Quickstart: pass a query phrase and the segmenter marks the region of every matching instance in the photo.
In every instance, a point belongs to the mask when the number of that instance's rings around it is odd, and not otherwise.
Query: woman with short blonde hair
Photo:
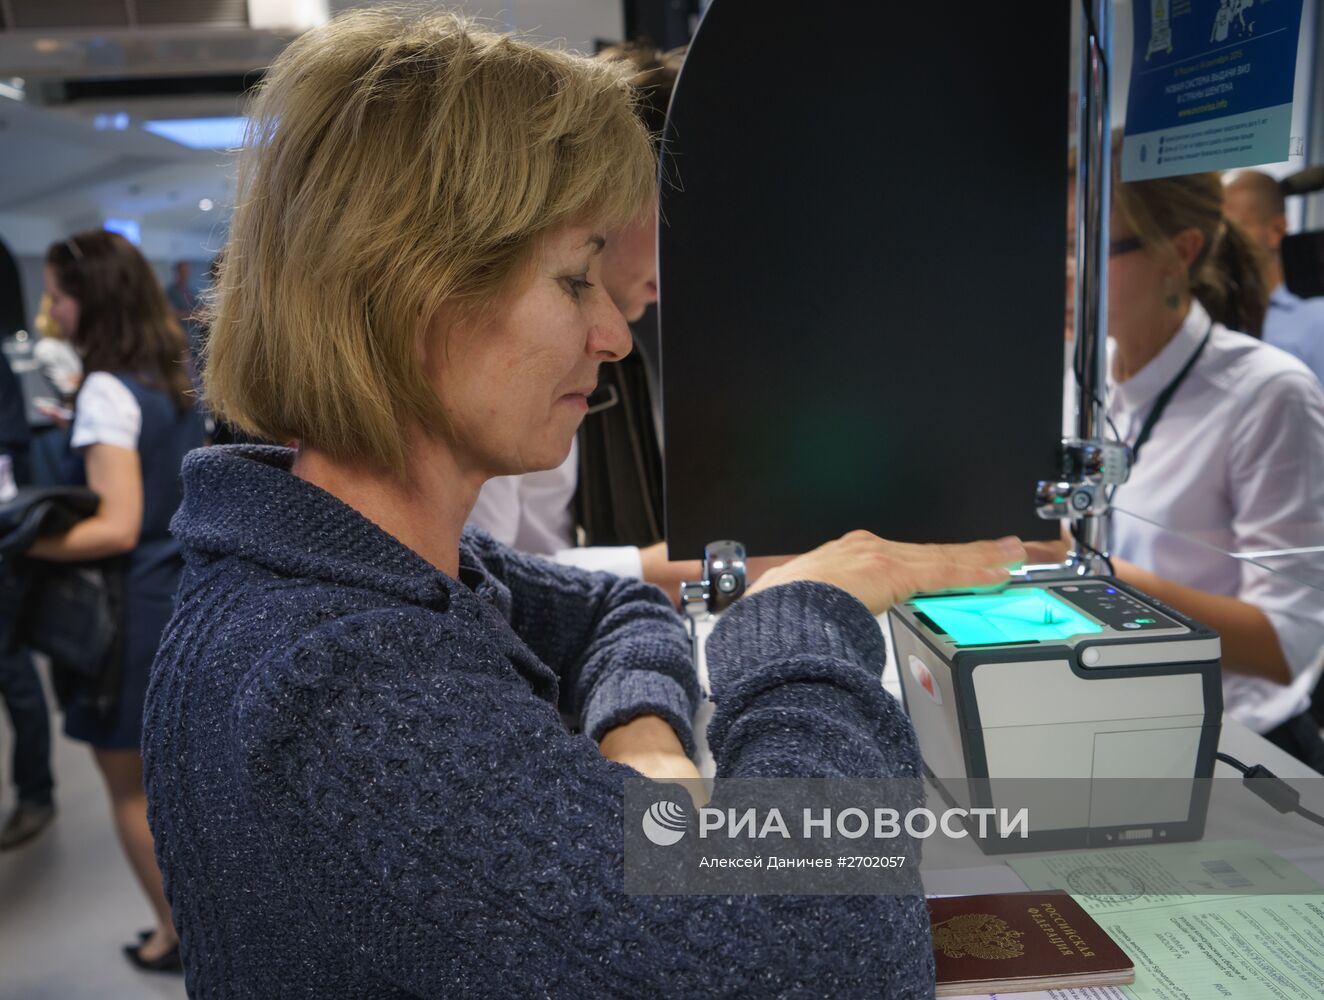
[[[175,615],[156,665],[144,730],[152,817],[192,995],[211,997],[601,996],[798,991],[929,996],[934,981],[926,911],[919,896],[814,898],[627,896],[622,879],[625,777],[696,778],[691,721],[699,693],[683,626],[659,589],[522,556],[463,525],[480,485],[491,476],[553,467],[565,459],[601,366],[629,351],[629,329],[598,281],[605,230],[637,215],[652,195],[654,158],[617,69],[484,32],[448,16],[413,19],[378,12],[349,15],[302,37],[277,60],[258,104],[219,295],[207,369],[207,397],[228,421],[299,449],[240,446],[197,452],[185,466],[185,503],[174,523],[188,561]],[[708,737],[720,774],[919,777],[914,732],[878,682],[883,647],[873,615],[914,589],[997,582],[1024,550],[1017,541],[948,547],[899,546],[859,532],[768,573],[714,631],[707,653],[718,709]]]
[[[207,399],[219,416],[251,434],[273,441],[303,440],[339,456],[401,471],[405,457],[400,429],[413,421],[434,427],[443,421],[440,404],[421,367],[419,348],[424,321],[442,313],[446,324],[474,317],[525,278],[539,239],[563,225],[590,219],[609,224],[632,220],[654,191],[654,162],[646,134],[629,106],[618,74],[562,52],[533,47],[444,20],[410,22],[381,12],[340,19],[295,41],[268,74],[250,116],[247,156],[241,158],[237,206],[219,284],[205,371]]]

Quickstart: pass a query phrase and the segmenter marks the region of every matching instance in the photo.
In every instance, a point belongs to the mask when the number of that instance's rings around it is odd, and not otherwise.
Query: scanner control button
[[[1088,648],[1082,652],[1081,658],[1084,665],[1089,666],[1094,666],[1101,660],[1101,651],[1097,648]]]

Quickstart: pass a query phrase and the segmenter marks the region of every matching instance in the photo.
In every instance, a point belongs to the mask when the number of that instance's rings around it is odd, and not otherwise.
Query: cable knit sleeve
[[[741,599],[727,611],[707,639],[706,654],[715,712],[707,734],[720,777],[753,775],[873,778],[919,778],[918,747],[913,727],[898,702],[880,686],[886,655],[879,623],[857,599],[835,587],[821,583],[798,582],[771,588]]]
[[[700,692],[684,624],[661,590],[637,580],[560,565],[546,559],[518,553],[474,532],[466,537],[488,570],[510,590],[512,628],[560,680],[562,709],[578,717],[583,731],[596,740],[610,729],[644,713],[657,714],[668,721],[689,754],[695,753],[691,722]]]
[[[623,890],[623,780],[632,772],[603,758],[588,738],[565,733],[553,706],[490,668],[483,635],[466,633],[439,644],[436,627],[415,611],[367,611],[323,626],[253,671],[235,708],[241,765],[266,831],[272,872],[297,884],[309,932],[370,970],[382,983],[418,996],[585,996],[812,995],[906,998],[932,996],[933,972],[926,911],[920,896],[627,896]],[[833,771],[836,757],[898,758],[913,765],[913,741],[894,748],[877,745],[884,728],[866,715],[886,703],[867,694],[871,668],[852,649],[864,610],[843,606],[835,595],[785,588],[787,593],[749,601],[747,613],[722,628],[736,647],[745,635],[762,664],[725,650],[721,654],[725,735],[717,745],[720,766],[733,775],[776,773],[797,756],[810,772]],[[784,647],[764,628],[776,611],[797,611],[806,622]],[[844,713],[827,732],[810,733],[809,721],[842,709]],[[777,747],[763,735],[771,718],[791,723]]]

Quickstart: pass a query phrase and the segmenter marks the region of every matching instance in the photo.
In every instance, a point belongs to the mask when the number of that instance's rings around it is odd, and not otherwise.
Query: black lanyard
[[[1213,325],[1212,319],[1209,328],[1196,350],[1184,366],[1159,394],[1132,447],[1132,466],[1137,465],[1141,448],[1148,440],[1169,403],[1202,354],[1212,335]]]

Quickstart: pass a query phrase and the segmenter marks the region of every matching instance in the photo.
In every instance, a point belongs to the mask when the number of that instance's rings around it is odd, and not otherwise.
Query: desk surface
[[[1212,792],[1216,800],[1226,795],[1226,807],[1211,810],[1205,831],[1205,841],[1248,840],[1270,846],[1314,878],[1324,884],[1324,845],[1319,844],[1316,827],[1307,827],[1306,836],[1284,850],[1282,831],[1289,818],[1280,815],[1241,786],[1240,781],[1219,781]],[[972,841],[944,841],[941,868],[926,867],[920,875],[927,895],[958,895],[1025,891],[1026,884],[1006,862],[1011,856],[992,857],[984,854]],[[1224,715],[1218,749],[1249,765],[1263,764],[1279,776],[1312,793],[1302,801],[1319,811],[1324,807],[1318,800],[1323,786],[1320,775],[1238,722]],[[695,714],[695,734],[700,774],[712,779],[715,765],[707,745],[706,730],[713,711],[713,704],[705,699]],[[1127,995],[1115,988],[1024,994],[1026,1000],[1048,1000],[1052,997],[1096,997],[1100,1000],[1125,1000]],[[888,650],[888,663],[881,680],[884,688],[901,700],[900,682],[888,625],[880,619]],[[698,676],[705,693],[709,687],[703,644],[716,621],[710,617],[696,626]],[[1215,777],[1236,777],[1232,768],[1222,762],[1216,766]],[[929,808],[942,809],[941,799],[931,786]]]

